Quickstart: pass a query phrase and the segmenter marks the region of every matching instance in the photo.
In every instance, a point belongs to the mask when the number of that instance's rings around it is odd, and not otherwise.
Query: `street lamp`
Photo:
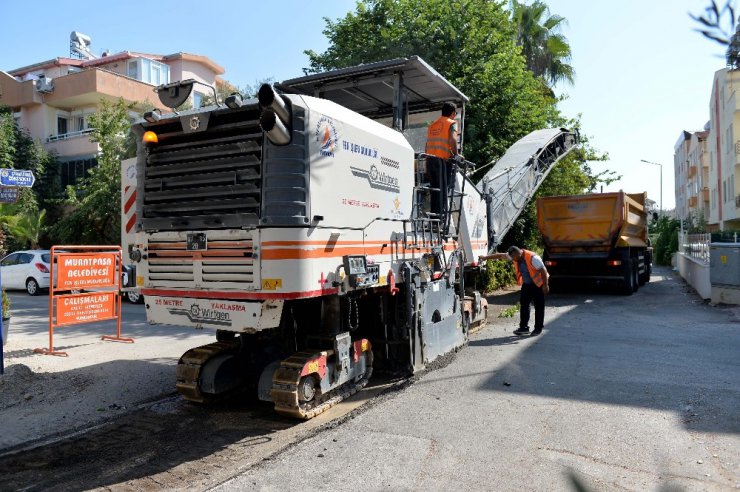
[[[663,210],[663,205],[662,207],[663,201],[662,202],[663,194],[663,189],[662,168],[662,164],[642,159],[641,158],[641,162],[650,164],[660,166],[660,211],[662,216]]]

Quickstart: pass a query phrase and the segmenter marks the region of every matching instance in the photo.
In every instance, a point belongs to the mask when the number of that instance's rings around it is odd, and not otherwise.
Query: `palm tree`
[[[46,214],[46,210],[36,210],[32,212],[25,212],[8,218],[6,225],[9,234],[18,241],[26,242],[30,243],[30,249],[38,249],[39,238],[44,228],[43,224]]]
[[[562,82],[566,82],[572,85],[574,81],[575,71],[570,64],[571,56],[571,48],[566,38],[560,32],[560,28],[568,23],[564,17],[557,15],[551,15],[548,6],[540,0],[535,0],[530,6],[515,0],[511,0],[512,21],[516,28],[516,42],[522,49],[528,67],[536,76],[541,77],[552,85]]]

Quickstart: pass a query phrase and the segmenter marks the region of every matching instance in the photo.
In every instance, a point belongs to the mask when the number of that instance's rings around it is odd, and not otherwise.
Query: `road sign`
[[[18,187],[0,187],[0,203],[13,203],[17,202],[18,196]]]
[[[35,181],[35,178],[32,171],[28,170],[8,169],[0,169],[0,184],[7,186],[26,187],[32,187]]]

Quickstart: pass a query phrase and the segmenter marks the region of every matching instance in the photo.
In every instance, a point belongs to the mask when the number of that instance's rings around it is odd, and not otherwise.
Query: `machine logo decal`
[[[359,178],[366,179],[368,182],[371,188],[396,193],[400,193],[399,181],[398,178],[379,170],[376,165],[372,165],[369,171],[358,167],[350,166],[353,175]]]
[[[180,316],[186,316],[192,323],[204,323],[213,325],[228,326],[232,326],[231,313],[211,308],[201,308],[197,303],[193,303],[189,309],[168,309],[168,312],[173,315]]]
[[[319,152],[322,157],[334,157],[335,153],[338,149],[338,134],[336,128],[332,119],[325,116],[318,121],[315,131],[316,142],[319,143]]]
[[[194,116],[190,119],[189,126],[192,131],[196,131],[199,129],[200,125],[200,120],[198,116]]]

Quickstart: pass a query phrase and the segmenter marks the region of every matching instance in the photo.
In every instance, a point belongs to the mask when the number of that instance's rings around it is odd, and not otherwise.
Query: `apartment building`
[[[710,124],[706,145],[709,157],[708,181],[706,186],[709,197],[709,224],[714,225],[720,230],[740,230],[740,148],[740,100],[735,92],[740,86],[740,71],[725,68],[715,72],[709,108],[710,112]]]
[[[224,82],[220,77],[225,70],[206,56],[184,53],[162,55],[125,51],[113,54],[104,52],[98,57],[89,51],[90,38],[74,31],[70,39],[70,56],[54,58],[7,71],[0,71],[0,104],[11,108],[17,124],[28,131],[31,136],[42,142],[46,149],[57,154],[61,167],[60,173],[62,186],[74,183],[95,165],[99,146],[89,141],[89,118],[97,109],[102,99],[113,101],[122,98],[140,110],[147,106],[164,109],[152,89],[156,86],[178,80],[193,79],[205,85],[196,84],[190,103],[196,108],[210,91],[207,86],[216,87]]]
[[[692,132],[682,131],[674,148],[674,166],[675,186],[676,216],[682,218],[691,218],[695,223],[702,222],[710,229],[719,229],[718,223],[710,224],[709,157],[707,146],[709,131],[705,130]],[[709,127],[709,123],[705,126]]]

